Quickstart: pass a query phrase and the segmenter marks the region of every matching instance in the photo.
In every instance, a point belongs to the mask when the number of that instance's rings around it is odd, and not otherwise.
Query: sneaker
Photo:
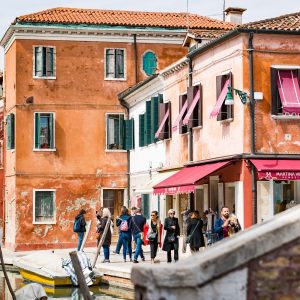
[[[144,263],[145,261],[145,257],[143,257],[141,258]]]
[[[114,251],[111,253],[116,254],[121,254],[118,252]]]
[[[133,261],[131,257],[130,260],[131,263]]]
[[[133,263],[140,263],[136,260],[133,260]]]
[[[105,259],[101,262],[104,263],[110,263],[110,260]]]
[[[125,264],[126,263],[126,259],[124,259]]]

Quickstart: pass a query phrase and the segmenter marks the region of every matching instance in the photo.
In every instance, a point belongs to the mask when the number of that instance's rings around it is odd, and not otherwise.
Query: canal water
[[[121,288],[113,288],[106,285],[94,287],[89,288],[93,293],[94,299],[111,300],[122,299],[126,300],[130,300],[134,299],[134,291]],[[81,300],[83,298],[80,294],[79,290],[75,288],[60,288],[44,287],[49,299]],[[27,284],[23,279],[18,273],[14,272],[8,272],[9,279],[13,289],[15,291]],[[6,284],[4,276],[2,272],[0,272],[0,300],[12,300],[9,290]]]

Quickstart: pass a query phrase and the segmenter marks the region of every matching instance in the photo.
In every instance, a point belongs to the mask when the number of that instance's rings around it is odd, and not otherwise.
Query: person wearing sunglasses
[[[151,262],[152,263],[159,262],[154,260],[157,254],[158,246],[161,247],[161,241],[162,225],[159,219],[157,211],[152,211],[151,213],[151,217],[147,222],[144,228],[144,232],[145,242],[144,240],[145,245],[146,245],[150,244]]]
[[[168,212],[168,216],[165,220],[164,225],[164,230],[166,230],[166,235],[164,241],[162,250],[167,252],[167,262],[171,264],[172,260],[171,251],[174,250],[174,262],[178,261],[179,257],[178,252],[179,246],[180,226],[179,228],[178,218],[175,217],[175,211],[171,208]]]

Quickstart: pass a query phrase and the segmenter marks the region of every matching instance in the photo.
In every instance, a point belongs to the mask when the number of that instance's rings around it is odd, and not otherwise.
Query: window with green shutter
[[[12,150],[15,149],[15,115],[13,114],[9,114],[6,119],[6,126],[7,144],[7,148],[8,150]]]
[[[143,69],[145,73],[149,76],[155,74],[157,69],[157,59],[155,54],[151,51],[147,51],[143,56]]]
[[[123,49],[106,49],[105,55],[106,65],[105,78],[108,79],[124,79],[125,77],[125,50]]]
[[[124,114],[107,114],[106,125],[106,149],[111,150],[120,150],[124,149],[124,119]]]
[[[55,191],[53,190],[34,190],[34,223],[55,223]]]
[[[55,77],[55,47],[36,46],[35,48],[34,46],[34,76],[37,77],[47,77],[45,78],[51,77]]]
[[[54,149],[55,147],[54,139],[55,139],[54,135],[56,134],[54,132],[55,128],[54,117],[54,113],[35,113],[34,118],[35,128],[35,132],[34,137],[35,135],[34,148],[37,149]]]
[[[155,134],[158,129],[159,125],[159,98],[158,96],[156,97],[152,97],[151,100],[151,143],[156,142],[158,139],[155,138]]]
[[[145,114],[141,114],[140,116],[139,114],[139,145],[140,147],[144,147],[145,145],[145,133],[144,135],[145,128],[144,123],[145,125]]]
[[[125,132],[124,138],[124,142],[123,149],[126,150],[134,149],[134,119],[129,119],[131,120],[124,120],[124,134]]]
[[[145,124],[144,132],[145,136],[145,145],[147,145],[151,144],[151,101],[146,101],[146,108],[144,124]]]

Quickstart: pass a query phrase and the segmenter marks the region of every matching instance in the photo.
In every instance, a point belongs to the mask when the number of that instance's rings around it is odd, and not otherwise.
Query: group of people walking
[[[174,253],[173,258],[175,262],[179,260],[179,246],[180,228],[178,219],[175,215],[175,211],[170,208],[162,226],[157,211],[152,211],[149,221],[143,216],[141,208],[132,207],[131,210],[124,206],[121,208],[121,215],[116,217],[116,224],[119,234],[118,241],[114,253],[119,254],[122,248],[123,259],[125,263],[128,257],[129,262],[138,263],[140,258],[143,262],[145,259],[143,245],[150,245],[150,251],[151,263],[159,262],[155,260],[159,246],[162,250],[167,252],[167,262],[172,263],[172,250]],[[205,231],[207,231],[207,225],[208,221],[206,216],[201,218],[199,211],[190,212],[188,209],[182,213],[183,221],[183,233],[184,237],[183,244],[183,252],[187,251],[185,246],[189,243],[192,254],[198,252],[201,247],[205,247]],[[96,214],[97,224],[96,228],[97,236],[97,247],[101,239],[104,256],[103,263],[110,263],[110,248],[112,239],[113,227],[110,210],[107,208],[101,208]],[[217,234],[219,240],[228,236],[240,230],[241,228],[236,218],[234,219],[226,206],[221,209],[221,214],[220,218],[213,222],[212,231]],[[82,209],[75,219],[74,226],[74,231],[78,233],[78,245],[77,250],[80,251],[86,226],[84,215],[86,211]],[[164,229],[165,236],[162,242],[162,233]],[[109,220],[110,224],[106,225]]]

